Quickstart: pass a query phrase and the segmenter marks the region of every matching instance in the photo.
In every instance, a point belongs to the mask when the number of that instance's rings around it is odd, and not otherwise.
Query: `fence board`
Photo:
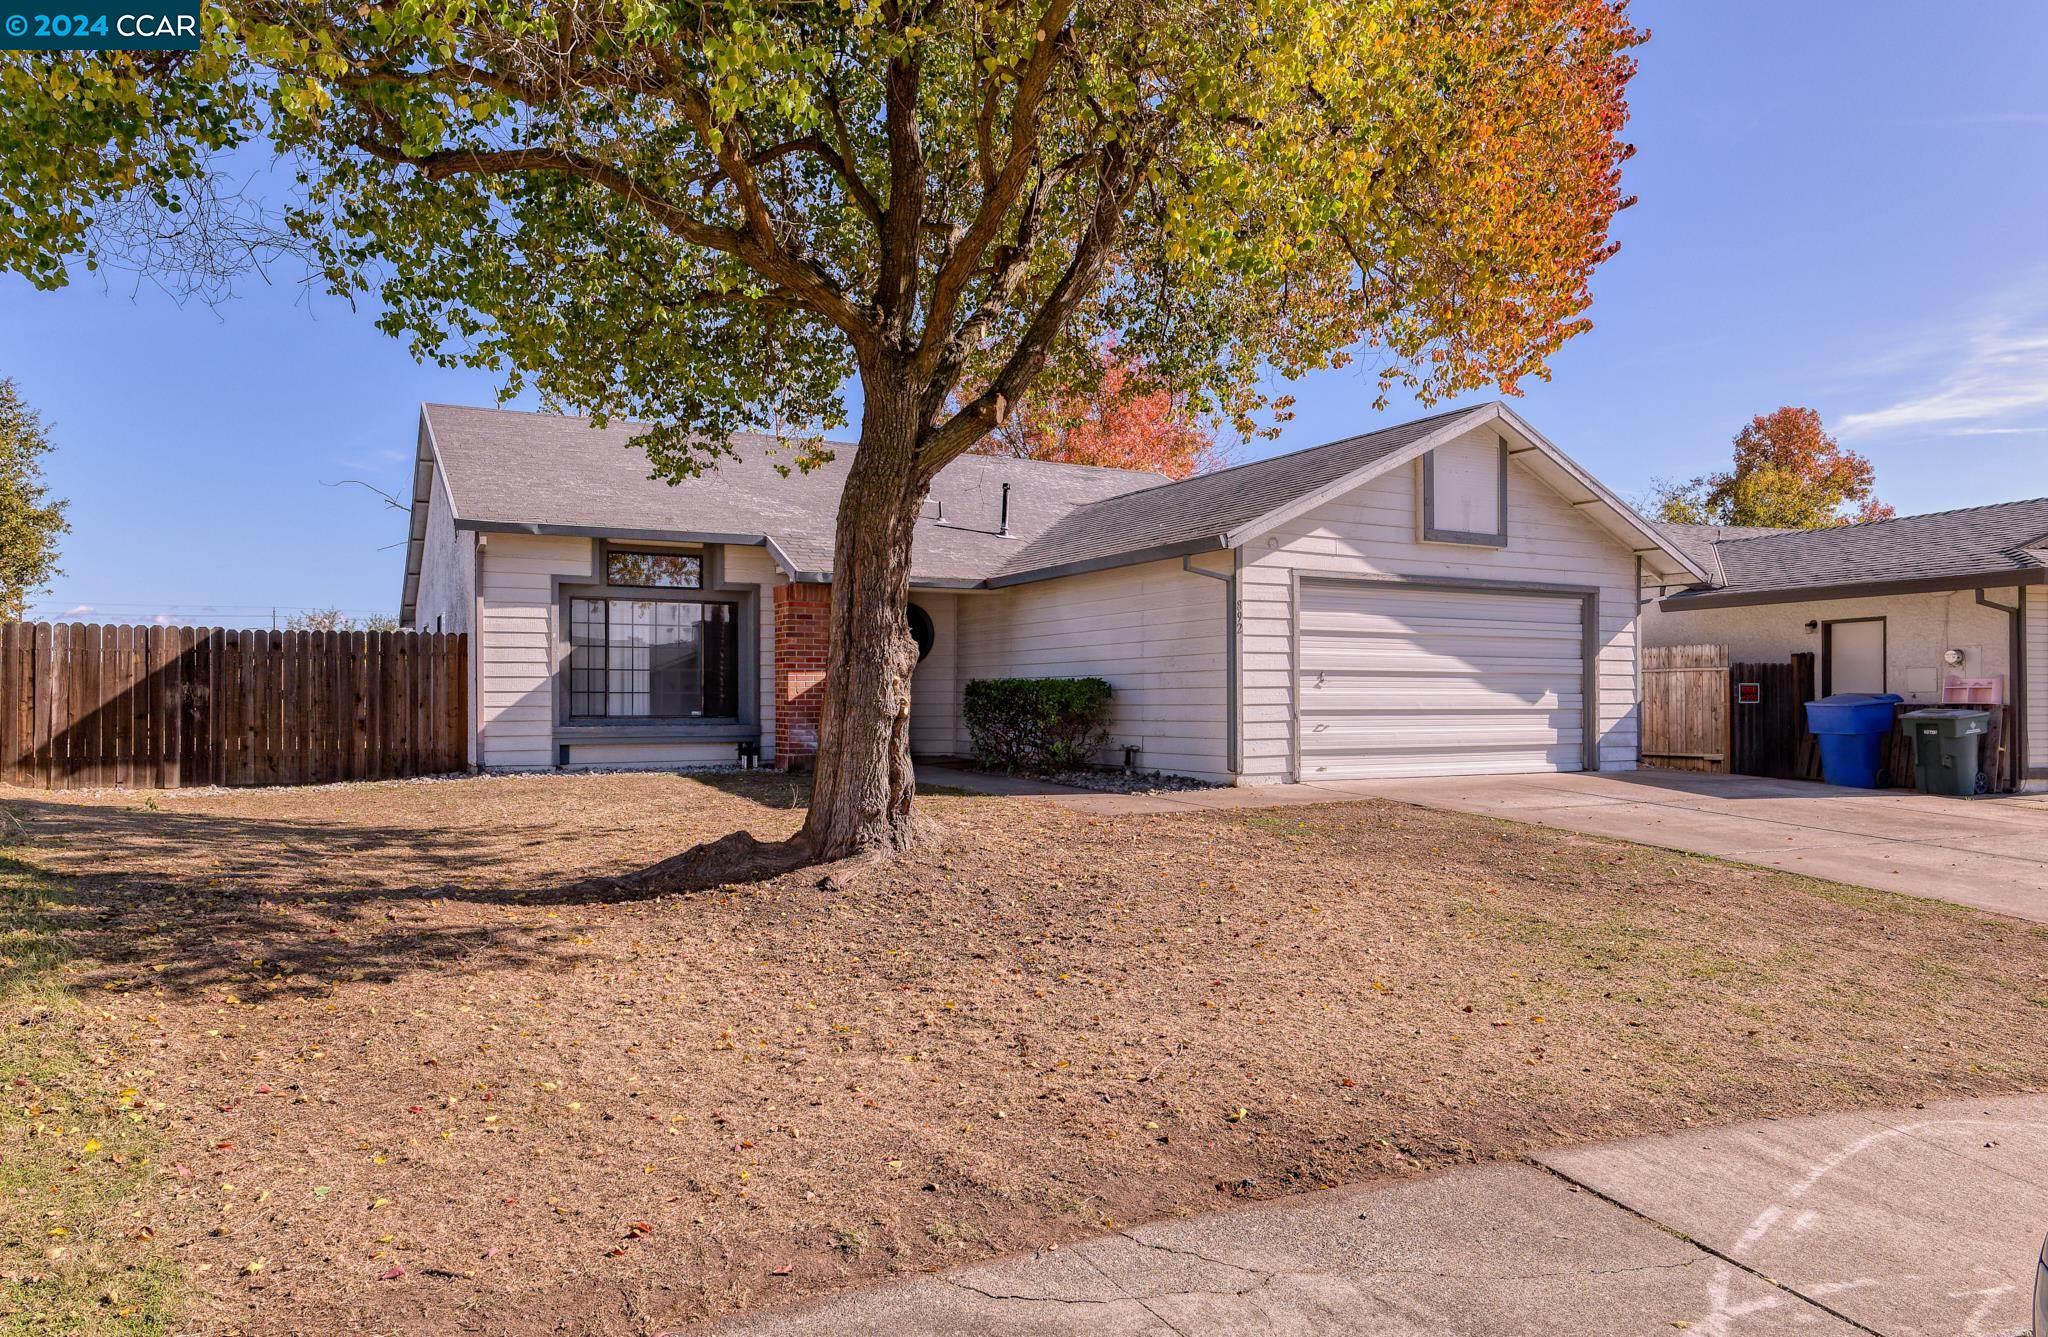
[[[168,788],[208,785],[261,785],[404,777],[465,769],[467,638],[437,634],[240,631],[211,628],[0,623],[0,783],[55,789],[95,787]]]
[[[1729,765],[1729,670],[1724,647],[1717,645],[1649,647],[1642,652],[1642,761],[1647,766],[1690,771],[1726,772]]]

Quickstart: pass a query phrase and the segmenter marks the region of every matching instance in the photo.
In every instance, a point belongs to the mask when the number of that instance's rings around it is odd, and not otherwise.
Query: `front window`
[[[570,602],[571,641],[569,697],[571,717],[591,719],[667,719],[736,718],[738,713],[738,621],[733,603],[619,598],[573,598]],[[644,556],[639,554],[614,554],[612,559]]]

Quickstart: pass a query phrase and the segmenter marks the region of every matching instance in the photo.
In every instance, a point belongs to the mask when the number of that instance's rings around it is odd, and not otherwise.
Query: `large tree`
[[[69,529],[64,501],[51,499],[43,480],[42,460],[53,448],[41,418],[20,395],[14,380],[0,377],[0,618],[19,619],[24,615],[29,597],[57,575],[58,541]]]
[[[76,263],[186,264],[204,289],[223,272],[218,247],[262,242],[209,177],[211,152],[264,137],[297,166],[289,229],[331,287],[381,299],[380,323],[431,360],[496,369],[552,404],[656,425],[644,441],[657,471],[681,479],[719,457],[732,430],[760,422],[823,429],[843,419],[842,386],[857,376],[862,413],[837,519],[826,702],[808,820],[782,857],[826,859],[903,846],[911,837],[906,601],[914,522],[934,475],[1003,422],[1034,387],[1086,388],[1109,340],[1196,411],[1252,424],[1269,380],[1334,365],[1362,347],[1381,395],[1403,383],[1427,398],[1543,374],[1550,354],[1586,325],[1589,275],[1611,253],[1635,31],[1620,0],[658,0],[208,0],[202,50],[190,55],[8,53],[0,61],[0,261],[49,285]]]
[[[1819,528],[1891,518],[1895,509],[1875,497],[1875,468],[1867,458],[1842,446],[1825,428],[1818,412],[1810,408],[1786,406],[1754,418],[1734,437],[1732,467],[1686,481],[1657,483],[1651,496],[1653,510],[1668,522],[1787,528]]]

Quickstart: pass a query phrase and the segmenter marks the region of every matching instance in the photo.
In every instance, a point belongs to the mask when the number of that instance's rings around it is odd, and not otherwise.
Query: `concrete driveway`
[[[1320,782],[1135,795],[1107,794],[929,765],[919,769],[920,781],[996,794],[1043,797],[1081,811],[1110,815],[1276,807],[1371,797],[1524,822],[1714,856],[1872,888],[1932,898],[2048,923],[2048,794],[1955,799],[1909,792],[1856,790],[1805,782],[1665,771]]]
[[[1227,1212],[1138,1227],[1069,1247],[888,1285],[719,1327],[724,1337],[1054,1337],[1262,1337],[1267,1334],[1460,1337],[1679,1333],[1731,1337],[1802,1333],[1817,1337],[2018,1337],[2028,1331],[2033,1265],[2048,1218],[2048,1096],[2020,1096],[1876,1113],[1779,1120],[1546,1153],[1531,1163],[1478,1165],[1423,1180],[1335,1190]]]
[[[1492,816],[1693,852],[2048,922],[2048,796],[2026,795],[1972,799],[1941,798],[1912,792],[1856,790],[1805,782],[1647,770],[1627,773],[1481,777],[1317,786],[1440,808]]]

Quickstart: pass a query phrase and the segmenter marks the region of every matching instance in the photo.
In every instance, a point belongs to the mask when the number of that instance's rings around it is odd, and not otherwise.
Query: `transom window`
[[[702,587],[702,566],[700,556],[688,554],[623,550],[611,550],[607,552],[606,583],[618,587],[647,588],[698,589]]]
[[[665,719],[736,718],[738,714],[738,623],[735,604],[719,602],[579,597],[570,599],[571,647],[569,670],[570,715],[587,719]],[[669,555],[614,553],[609,559],[654,557],[665,561]],[[697,558],[680,558],[696,570]]]

